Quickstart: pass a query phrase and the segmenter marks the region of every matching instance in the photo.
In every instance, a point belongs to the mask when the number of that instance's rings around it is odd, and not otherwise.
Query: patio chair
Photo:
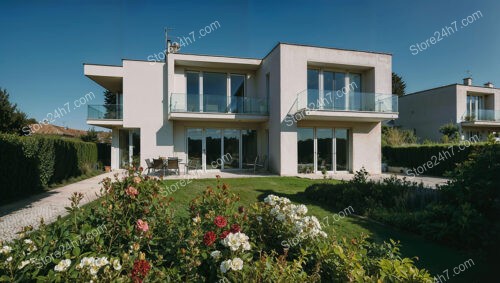
[[[260,161],[258,156],[256,156],[255,162],[252,164],[248,164],[249,166],[253,166],[253,173],[255,174],[259,167],[260,168],[265,168],[265,165],[267,158],[266,154],[265,156],[264,154]]]
[[[164,174],[165,172],[164,173],[165,168],[164,161],[161,159],[153,159],[153,170],[159,169],[164,171],[163,172]]]
[[[201,164],[201,160],[197,158],[191,158],[190,160],[185,163],[185,170],[186,174],[189,174],[189,170],[201,170],[202,168]]]
[[[177,171],[177,174],[180,175],[179,163],[179,159],[176,157],[169,157],[167,160],[167,174],[169,170],[174,170],[174,172]]]
[[[151,169],[153,169],[154,172],[154,168],[153,164],[149,158],[147,159],[145,159],[147,166],[147,174],[149,175]]]

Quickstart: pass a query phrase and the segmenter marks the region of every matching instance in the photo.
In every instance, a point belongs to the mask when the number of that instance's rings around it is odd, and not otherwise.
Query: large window
[[[328,171],[350,171],[349,156],[349,129],[317,128],[297,128],[298,144],[298,173],[312,173],[325,170]]]
[[[310,173],[314,172],[314,132],[312,128],[297,128],[298,142],[298,173]]]
[[[222,163],[217,161],[221,158],[221,147],[222,143],[221,136],[221,129],[206,129],[206,159],[207,169],[216,169],[221,168]]]
[[[187,86],[187,110],[190,112],[199,112],[200,110],[200,94],[199,73],[197,72],[187,72],[186,74]]]
[[[484,111],[482,111],[484,108],[484,96],[467,95],[467,106],[466,104],[467,109],[467,113],[468,119],[473,120],[480,120],[484,119]]]
[[[257,155],[257,131],[250,129],[216,129],[188,128],[187,133],[188,162],[192,166],[197,166],[197,168],[214,169],[228,169],[253,168],[253,164]]]
[[[247,107],[245,99],[246,95],[245,90],[245,75],[241,74],[232,74],[212,72],[206,72],[186,71],[186,95],[187,97],[186,104],[188,112],[219,112],[224,113],[228,112],[237,113],[243,113]]]
[[[340,110],[361,110],[361,96],[352,94],[355,92],[361,92],[361,74],[329,71],[320,69],[308,69],[307,74],[307,107],[311,109]]]
[[[257,156],[257,131],[255,130],[243,130],[241,131],[242,137],[242,160],[243,168],[253,168],[253,166],[249,165],[254,163]]]
[[[318,107],[319,93],[319,70],[313,69],[308,69],[307,74],[307,104],[308,108],[314,109]]]
[[[206,72],[208,73],[203,73],[203,106],[205,112],[226,112],[227,104],[227,75],[224,73],[210,73]]]
[[[243,75],[231,74],[230,77],[230,81],[231,87],[230,91],[231,99],[231,112],[234,113],[239,113],[243,112],[245,91],[245,76]]]

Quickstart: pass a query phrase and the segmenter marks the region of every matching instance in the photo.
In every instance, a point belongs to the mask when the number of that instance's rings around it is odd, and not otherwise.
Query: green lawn
[[[413,234],[408,233],[359,217],[346,217],[337,222],[329,221],[330,225],[324,229],[328,233],[335,233],[340,236],[349,238],[356,237],[364,233],[377,242],[387,241],[392,238],[401,242],[402,246],[401,251],[405,257],[418,257],[416,264],[420,267],[428,269],[433,275],[440,274],[448,268],[450,278],[445,282],[478,282],[493,276],[491,265],[479,262],[477,258],[460,252],[455,249],[429,241]],[[305,204],[309,207],[309,214],[314,215],[320,220],[339,211],[331,211],[327,208],[307,200],[302,193],[308,185],[323,181],[305,179],[293,177],[266,177],[264,178],[251,178],[225,179],[224,182],[230,186],[233,192],[239,194],[241,198],[241,204],[247,205],[263,199],[267,195],[272,194],[287,197],[294,202]],[[215,186],[215,179],[204,179],[200,180],[192,180],[184,187],[179,186],[178,190],[170,195],[176,200],[172,204],[178,217],[188,217],[187,205],[194,196],[200,193],[208,186]],[[475,261],[475,265],[453,277],[453,268],[471,258]],[[179,180],[169,180],[164,183],[169,186],[175,183],[180,184]]]

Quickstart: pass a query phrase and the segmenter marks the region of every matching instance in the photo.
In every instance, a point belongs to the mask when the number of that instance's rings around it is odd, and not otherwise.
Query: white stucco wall
[[[166,68],[165,63],[158,62],[154,63],[141,61],[135,61],[123,60],[123,127],[126,128],[140,128],[141,152],[141,166],[146,167],[145,159],[171,155],[173,152],[172,122],[167,120],[167,105]]]
[[[390,94],[392,90],[391,78],[392,80],[392,60],[390,55],[364,52],[359,52],[325,48],[280,44],[280,71],[281,75],[280,86],[280,107],[279,111],[280,129],[280,162],[281,166],[279,171],[280,175],[297,175],[297,124],[288,125],[283,121],[292,107],[298,94],[307,88],[307,66],[315,66],[339,69],[358,73],[362,72],[363,91]],[[357,170],[363,166],[371,173],[379,173],[381,161],[380,123],[367,123],[352,128],[352,170]],[[332,121],[330,125],[336,125]],[[307,123],[314,125],[311,121]],[[321,124],[318,120],[317,124]]]

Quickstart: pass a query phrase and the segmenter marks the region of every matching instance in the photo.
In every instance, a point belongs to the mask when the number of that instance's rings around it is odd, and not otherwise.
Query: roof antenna
[[[166,27],[165,30],[166,49],[165,50],[166,55],[172,53],[177,53],[180,49],[180,45],[176,42],[171,42],[171,41],[168,36],[168,31],[170,30],[174,30],[174,28],[170,28]],[[165,61],[167,60],[167,56],[165,56]]]

